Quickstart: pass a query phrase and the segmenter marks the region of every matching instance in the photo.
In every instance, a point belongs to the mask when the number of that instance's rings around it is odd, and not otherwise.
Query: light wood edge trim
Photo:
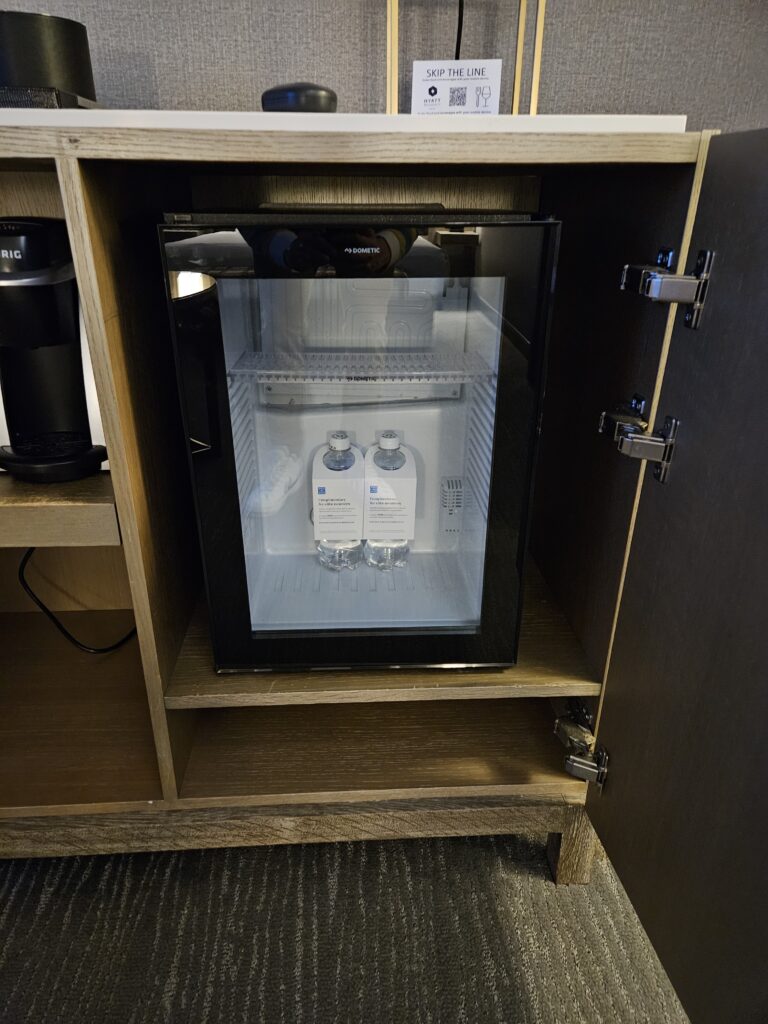
[[[121,539],[114,505],[96,507],[85,503],[46,509],[28,505],[21,507],[12,515],[7,508],[0,508],[0,548],[35,547],[120,547]]]
[[[113,399],[117,389],[109,354],[108,338],[95,261],[82,170],[78,161],[70,158],[57,158],[56,164],[80,298],[110,461],[111,477],[119,516],[153,733],[163,795],[168,800],[177,796],[159,664],[148,601],[148,592],[132,498],[127,455],[123,442],[118,411]]]
[[[170,802],[163,799],[138,801],[116,801],[99,803],[89,802],[73,804],[63,804],[12,806],[0,807],[0,834],[4,826],[4,822],[20,818],[38,818],[112,814],[132,812],[168,811],[176,806],[176,802]]]
[[[9,482],[5,473],[0,476],[0,548],[19,547],[112,547],[121,545],[121,540],[110,473],[103,473],[89,479],[95,481],[90,497],[82,495],[70,496],[69,490],[57,491],[56,485],[47,485],[53,489],[32,494],[26,490],[6,489]]]
[[[521,98],[525,35],[527,11],[527,0],[519,0],[517,31],[514,72],[512,105],[511,110],[511,115],[519,115]]]
[[[614,610],[598,709],[594,731],[597,736],[603,711],[608,679],[633,539],[646,472],[646,463],[641,461],[636,487]],[[684,270],[687,261],[703,180],[710,141],[719,132],[715,130],[704,130],[701,136],[687,213],[679,249],[678,267]],[[678,304],[673,302],[669,308],[648,420],[649,432],[653,430],[668,359]]]
[[[247,794],[202,796],[180,796],[174,806],[180,808],[208,808],[273,806],[277,805],[347,803],[378,801],[453,799],[467,799],[493,797],[538,800],[551,800],[571,804],[583,804],[586,799],[586,783],[567,777],[563,770],[563,778],[550,782],[491,785],[436,787],[420,786],[385,789],[304,792],[295,794],[280,793],[251,795]]]
[[[552,683],[533,683],[455,686],[438,686],[389,689],[308,691],[257,693],[247,692],[219,694],[210,691],[203,693],[175,692],[172,683],[165,696],[166,708],[176,710],[196,708],[212,708],[322,704],[381,703],[476,699],[543,698],[577,696],[599,696],[600,682],[557,682]]]
[[[19,817],[9,820],[0,830],[0,857],[30,857],[247,846],[482,835],[564,831],[569,828],[574,810],[566,805],[554,801],[542,803],[511,803],[499,806],[386,805],[312,810],[269,814],[256,811],[175,811],[166,815],[153,812],[101,815],[71,815],[56,820]]]
[[[386,17],[387,22],[386,29],[386,113],[391,115],[399,113],[399,0],[387,0]]]
[[[55,128],[0,128],[0,153],[1,157],[171,161],[321,164],[463,164],[504,165],[508,164],[675,163],[696,163],[700,133],[472,133],[324,132],[249,132],[149,129],[85,129],[76,135]]]
[[[687,214],[679,249],[677,264],[678,272],[685,273],[696,215],[710,143],[713,136],[718,135],[719,131],[703,131],[701,137]],[[669,308],[658,369],[648,417],[649,430],[654,429],[662,387],[668,359],[678,306],[678,303],[672,303]]]
[[[533,58],[529,114],[535,116],[538,112],[538,103],[540,86],[544,31],[546,8],[546,0],[538,0],[537,6],[535,32]]]

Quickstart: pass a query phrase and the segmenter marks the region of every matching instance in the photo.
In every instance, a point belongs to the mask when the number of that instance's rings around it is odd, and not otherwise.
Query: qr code
[[[466,106],[467,96],[467,87],[451,87],[449,91],[449,107]]]

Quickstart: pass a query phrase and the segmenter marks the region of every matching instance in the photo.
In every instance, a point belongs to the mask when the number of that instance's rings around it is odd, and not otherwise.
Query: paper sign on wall
[[[484,60],[413,61],[413,66],[411,114],[499,114],[502,59]]]

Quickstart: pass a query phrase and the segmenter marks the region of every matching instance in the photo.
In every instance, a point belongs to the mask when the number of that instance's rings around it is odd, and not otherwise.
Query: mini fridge
[[[221,672],[258,671],[505,667],[515,663],[522,604],[522,575],[546,369],[547,336],[559,229],[557,222],[531,215],[447,212],[438,208],[367,208],[275,209],[236,215],[168,214],[159,230],[206,587],[215,668]]]

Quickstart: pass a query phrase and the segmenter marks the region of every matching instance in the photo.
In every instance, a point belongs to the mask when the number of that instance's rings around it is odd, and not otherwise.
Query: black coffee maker
[[[107,457],[106,448],[92,444],[83,378],[77,288],[65,223],[60,220],[39,218],[0,219],[0,386],[11,445],[0,447],[0,467],[22,480],[48,482],[79,479],[98,471]]]

